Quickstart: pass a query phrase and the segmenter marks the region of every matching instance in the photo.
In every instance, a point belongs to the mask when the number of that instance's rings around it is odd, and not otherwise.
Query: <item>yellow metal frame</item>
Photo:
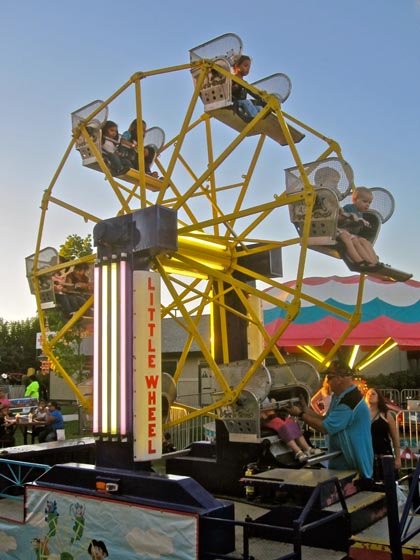
[[[91,406],[74,384],[69,373],[64,370],[54,354],[54,345],[79,319],[92,302],[91,298],[52,340],[48,340],[39,294],[39,277],[63,267],[59,265],[38,271],[38,255],[43,246],[45,224],[49,209],[59,207],[93,224],[110,216],[100,216],[53,194],[61,173],[75,147],[76,140],[81,134],[97,159],[98,164],[106,179],[106,187],[112,190],[120,206],[119,215],[157,204],[178,210],[179,250],[174,254],[156,256],[151,266],[159,272],[173,301],[162,305],[162,317],[170,317],[186,326],[188,337],[175,374],[175,381],[179,381],[192,341],[196,342],[219,383],[223,393],[222,399],[198,411],[192,410],[175,424],[199,415],[212,413],[221,406],[232,403],[271,352],[281,364],[285,361],[277,345],[278,340],[299,313],[301,300],[307,300],[348,320],[348,327],[330,352],[320,359],[320,370],[330,360],[351,331],[359,322],[364,279],[362,274],[354,313],[350,314],[305,294],[303,288],[311,214],[316,192],[309,180],[289,129],[291,125],[320,142],[320,150],[316,161],[332,156],[342,157],[339,144],[283,111],[280,102],[275,96],[249,85],[249,89],[260,96],[266,104],[263,110],[238,133],[234,132],[225,146],[220,151],[214,138],[214,120],[211,114],[203,112],[196,118],[197,108],[201,110],[200,90],[207,72],[212,69],[240,83],[240,79],[206,59],[189,64],[136,73],[77,127],[60,163],[42,199],[39,229],[36,245],[33,278],[41,324],[44,352],[72,388],[83,406]],[[190,71],[193,67],[195,71],[196,81],[179,132],[164,145],[155,162],[163,180],[150,179],[145,172],[142,154],[143,147],[141,139],[138,148],[140,167],[139,172],[131,171],[126,178],[113,177],[88,133],[87,127],[92,118],[128,89],[134,86],[134,101],[138,123],[143,120],[142,81],[160,75]],[[252,182],[261,153],[267,140],[265,136],[254,137],[255,148],[238,182],[226,185],[220,182],[222,166],[269,112],[275,115],[288,145],[278,150],[288,150],[300,172],[304,186],[303,191],[292,195],[280,191],[272,200],[262,200],[260,204],[248,205],[247,196],[254,186]],[[208,308],[218,305],[222,319],[228,311],[239,315],[255,325],[264,341],[265,347],[236,388],[229,386],[198,328],[199,321]],[[301,245],[294,288],[264,276],[243,266],[241,255]],[[270,216],[289,204],[302,199],[307,207],[302,237],[293,236],[288,239],[261,239],[257,232],[259,226]],[[248,300],[248,294],[286,310],[286,319],[273,335],[269,335]],[[190,134],[198,132],[202,134],[208,166],[196,172],[194,163],[184,155],[183,150]],[[261,288],[253,286],[238,279],[235,273],[244,273],[268,287],[277,288],[291,295],[290,301],[280,301]],[[226,285],[237,294],[247,313],[243,315],[226,303]],[[224,361],[229,362],[226,325],[220,327]],[[206,217],[194,212],[193,204],[199,199],[210,209]],[[179,166],[190,179],[189,184],[177,185],[175,171]],[[235,202],[231,208],[224,207],[223,199],[228,193]],[[217,293],[212,289],[216,283],[219,287]],[[93,261],[94,257],[80,259]]]

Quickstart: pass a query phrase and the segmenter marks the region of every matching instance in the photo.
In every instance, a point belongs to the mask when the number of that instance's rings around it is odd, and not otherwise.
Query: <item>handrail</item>
[[[420,474],[420,462],[418,462],[415,472],[404,478],[411,479],[408,494],[401,516],[399,514],[396,488],[394,456],[384,456],[382,460],[384,476],[385,494],[386,492],[388,507],[388,522],[389,540],[392,560],[403,560],[402,546],[420,533],[420,527],[415,528],[410,533],[409,531],[413,518],[408,518],[411,508],[414,514],[418,513],[420,506],[419,491],[418,486]]]
[[[0,467],[5,464],[6,472],[2,472],[0,468],[0,483],[2,480],[11,483],[0,490],[0,498],[6,498],[23,501],[23,495],[17,496],[4,491],[13,488],[23,488],[26,483],[34,480],[39,477],[39,472],[35,473],[34,471],[46,471],[52,467],[44,464],[26,462],[7,459],[0,459]]]
[[[205,523],[217,523],[222,526],[232,524],[236,527],[243,527],[243,549],[241,558],[244,560],[251,560],[252,557],[249,553],[249,541],[254,532],[253,529],[268,529],[274,533],[281,532],[290,534],[293,545],[293,551],[275,559],[278,560],[302,560],[302,537],[303,533],[313,530],[338,518],[348,518],[349,514],[345,500],[343,490],[337,477],[333,477],[318,484],[312,493],[307,503],[297,519],[293,521],[292,527],[284,527],[277,525],[272,525],[253,522],[250,518],[243,521],[206,517]],[[319,520],[309,522],[305,524],[307,518],[317,501],[324,487],[332,483],[335,485],[342,509],[338,511],[333,512]],[[217,553],[208,552],[204,555],[206,559],[214,558],[223,559],[227,559],[232,558],[232,554],[224,555],[219,552]]]

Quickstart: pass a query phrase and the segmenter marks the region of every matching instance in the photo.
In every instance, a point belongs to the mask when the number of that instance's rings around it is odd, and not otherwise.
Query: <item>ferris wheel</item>
[[[102,220],[156,205],[177,211],[177,250],[155,255],[150,262],[150,269],[158,272],[167,295],[161,306],[161,318],[172,318],[185,332],[185,344],[174,375],[175,384],[181,379],[187,357],[193,343],[199,348],[220,389],[218,399],[194,414],[203,414],[235,401],[255,376],[261,375],[266,357],[272,353],[279,364],[286,363],[276,342],[299,312],[308,247],[338,257],[336,236],[338,203],[350,193],[354,185],[351,167],[343,158],[339,144],[285,112],[283,106],[291,92],[291,80],[280,72],[250,85],[231,73],[234,59],[242,53],[242,42],[237,35],[228,34],[191,49],[189,62],[182,65],[137,73],[105,100],[95,100],[72,113],[72,139],[42,200],[38,237],[34,254],[27,258],[27,273],[36,301],[43,331],[44,352],[73,388],[82,404],[88,405],[57,356],[57,344],[77,325],[89,323],[89,311],[95,304],[92,293],[73,293],[73,312],[66,314],[60,329],[52,334],[48,334],[48,314],[63,304],[63,293],[58,293],[56,279],[63,267],[51,238],[57,223],[69,223],[69,235],[80,225],[92,227]],[[119,148],[118,158],[132,163],[119,173],[104,147],[104,129],[121,97],[130,95],[134,119],[132,131],[137,141]],[[142,121],[147,121],[147,99],[153,99],[154,81],[158,92],[166,85],[168,112],[179,115],[175,133],[157,125],[143,131]],[[282,307],[288,319],[270,336],[265,329],[260,308],[261,300]],[[231,86],[235,83],[245,89],[250,101],[259,107],[255,117],[243,114],[234,99]],[[298,254],[294,264],[295,288],[282,284],[281,278],[289,249]],[[67,269],[83,268],[87,276],[96,256],[88,255],[64,264]],[[210,309],[212,314],[213,337],[211,347],[200,329],[200,322]],[[232,380],[222,365],[246,359],[248,365]],[[187,102],[181,112],[176,94],[171,96],[171,78],[184,91]],[[302,163],[299,148],[306,142],[310,142],[314,153],[310,163]],[[65,172],[76,163],[79,167],[78,178],[84,184],[76,186]],[[278,288],[291,295],[284,302],[265,290],[270,287]],[[314,176],[323,169],[324,183],[316,190]],[[333,189],[328,183],[328,176],[339,176]],[[285,182],[280,172],[286,168]],[[315,386],[316,378],[307,381]]]

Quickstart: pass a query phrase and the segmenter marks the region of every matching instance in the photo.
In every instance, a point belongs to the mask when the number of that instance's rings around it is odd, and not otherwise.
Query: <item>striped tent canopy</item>
[[[361,321],[352,331],[343,344],[349,346],[358,345],[362,348],[369,349],[383,344],[385,340],[391,339],[402,349],[420,349],[420,282],[412,280],[402,283],[392,283],[366,276],[363,296]],[[317,305],[302,298],[300,313],[279,338],[277,345],[290,351],[300,345],[308,345],[328,351],[343,333],[348,323],[344,319]],[[302,292],[310,297],[350,313],[354,310],[357,299],[360,275],[347,277],[332,276],[325,278],[315,277],[304,279]],[[281,308],[264,302],[264,323],[267,331],[271,336],[285,320],[286,312]],[[289,293],[271,287],[268,292],[284,301],[291,301],[292,297]],[[295,282],[289,282],[287,286],[294,287]]]

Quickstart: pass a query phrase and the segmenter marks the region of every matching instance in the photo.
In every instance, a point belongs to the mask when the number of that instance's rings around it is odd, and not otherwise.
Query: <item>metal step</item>
[[[369,492],[360,492],[345,499],[350,516],[351,522],[351,529],[353,534],[363,530],[384,518],[387,514],[386,497],[384,493],[380,492]],[[338,511],[340,507],[340,503],[336,503],[323,509],[326,511]]]
[[[289,471],[285,469],[273,469],[246,479],[246,483],[256,483],[256,499],[260,500],[260,505],[265,505],[266,511],[259,518],[252,520],[258,525],[250,530],[254,536],[267,540],[271,539],[283,542],[293,542],[294,536],[292,531],[295,523],[301,516],[313,491],[319,485],[319,495],[308,511],[305,524],[316,524],[316,528],[310,528],[302,533],[302,544],[323,549],[327,542],[330,549],[344,551],[348,550],[351,535],[372,525],[387,514],[385,493],[380,492],[358,491],[352,483],[353,473],[327,470],[303,469],[299,471]],[[339,498],[334,479],[340,483],[345,500],[345,511]],[[273,495],[278,499],[282,491],[284,503],[276,505],[269,500]],[[343,490],[347,487],[347,493]]]
[[[334,483],[328,484],[327,481],[337,478],[346,497],[356,493],[357,489],[353,483],[356,473],[352,471],[338,471],[326,468],[317,469],[313,468],[290,469],[280,468],[275,468],[253,475],[244,477],[242,481],[244,485],[253,485],[255,489],[255,497],[264,505],[273,505],[281,503],[286,503],[290,505],[301,506],[305,505],[315,489],[320,484],[324,484],[317,506],[321,509],[336,502],[338,498]]]

